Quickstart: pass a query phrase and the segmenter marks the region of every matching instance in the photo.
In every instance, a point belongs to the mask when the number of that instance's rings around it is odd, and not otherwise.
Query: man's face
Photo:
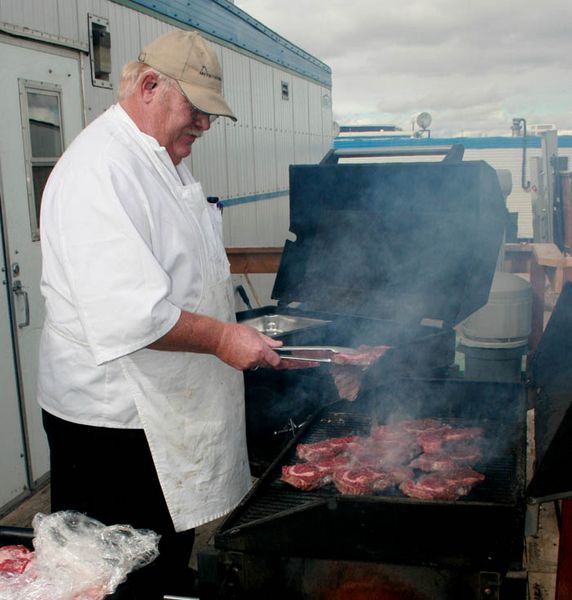
[[[209,116],[195,109],[177,87],[161,83],[165,87],[156,99],[157,125],[155,137],[160,144],[165,147],[174,164],[179,164],[183,158],[187,157],[191,152],[192,145],[198,137],[210,128]]]

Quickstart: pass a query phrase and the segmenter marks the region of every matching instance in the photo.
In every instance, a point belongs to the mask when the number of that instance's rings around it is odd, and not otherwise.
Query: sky
[[[283,37],[327,64],[332,70],[334,119],[341,125],[362,124],[394,124],[407,131],[418,130],[415,120],[420,112],[429,112],[432,118],[431,135],[441,137],[467,135],[511,135],[512,118],[525,118],[528,127],[537,124],[553,124],[561,132],[572,131],[572,0],[234,0],[237,6]]]

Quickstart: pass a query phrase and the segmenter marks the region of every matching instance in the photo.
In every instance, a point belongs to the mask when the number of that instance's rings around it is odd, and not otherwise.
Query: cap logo
[[[199,72],[199,74],[207,77],[215,79],[222,82],[222,78],[220,76],[214,75],[210,73],[205,65],[203,65]]]

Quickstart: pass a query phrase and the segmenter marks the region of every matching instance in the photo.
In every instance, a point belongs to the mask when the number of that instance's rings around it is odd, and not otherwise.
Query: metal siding
[[[228,166],[229,195],[234,197],[239,196],[244,196],[253,193],[254,189],[253,147],[250,128],[242,125],[226,123],[226,158]]]
[[[256,193],[273,192],[279,189],[277,178],[276,143],[276,139],[274,131],[267,129],[263,130],[259,129],[254,131],[253,154],[255,177],[255,189],[251,192]]]
[[[290,164],[294,164],[294,149],[293,138],[291,132],[277,132],[276,137],[277,172],[277,183],[278,189],[285,189],[289,187],[289,180],[288,167]]]
[[[323,115],[320,102],[322,91],[329,88],[247,54],[216,43],[212,43],[224,69],[224,93],[239,120],[237,124],[221,118],[196,146],[187,162],[207,194],[226,199],[287,190],[289,183],[288,167],[295,162],[318,162],[332,141],[324,138],[322,120],[331,120],[331,109]],[[115,101],[122,65],[136,58],[141,47],[174,27],[162,19],[133,9],[126,2],[105,0],[44,0],[40,10],[32,11],[33,1],[3,0],[0,9],[0,19],[15,25],[47,29],[46,33],[71,39],[85,47],[89,44],[88,14],[108,19],[112,46],[112,89],[92,86],[89,56],[82,55],[85,115],[87,124],[104,112]],[[287,196],[229,208],[225,211],[224,226],[225,241],[230,245],[281,245],[287,233],[289,220]],[[329,68],[249,17],[246,21],[218,0],[194,0],[190,2],[159,2],[178,14],[200,5],[205,9],[194,14],[194,18],[209,19],[216,25],[210,32],[214,36],[220,28],[235,26],[239,21],[256,30],[256,35],[266,36],[273,49],[265,58],[271,60],[271,52],[283,52],[285,47],[329,73]],[[289,84],[289,101],[281,100],[281,81]],[[218,21],[224,15],[226,22]]]
[[[112,89],[93,86],[91,78],[91,67],[89,57],[84,57],[83,63],[84,67],[83,75],[85,95],[85,109],[87,124],[99,116],[116,100],[116,84],[118,80],[117,65],[118,60],[117,55],[121,45],[118,40],[120,33],[118,19],[110,19],[110,9],[113,5],[107,0],[89,0],[84,5],[87,12],[78,16],[80,27],[80,35],[87,45],[89,40],[88,14],[102,18],[109,19],[109,29],[111,37],[112,59],[112,67],[111,80],[113,85]]]
[[[517,148],[509,149],[504,148],[500,149],[466,149],[463,160],[483,160],[496,169],[508,169],[513,175],[512,190],[507,199],[507,207],[510,212],[518,212],[518,238],[533,238],[532,216],[531,193],[522,189],[521,182],[522,150]],[[541,155],[541,148],[527,148],[526,178],[530,181],[530,159]]]
[[[310,118],[309,121],[309,134],[321,136],[323,132],[322,117],[322,98],[321,89],[317,86],[312,86],[310,90],[308,101],[309,113]]]
[[[255,246],[282,246],[288,233],[289,221],[289,196],[281,197],[255,203],[257,211],[257,228],[255,242]]]
[[[274,105],[273,72],[270,66],[251,60],[250,69],[251,77],[254,162],[256,192],[268,192],[277,190],[277,174],[274,117]]]
[[[81,10],[81,2],[71,4],[66,0],[57,0],[58,28],[58,34],[62,37],[70,39],[79,40],[79,15],[83,16],[85,12]]]
[[[88,13],[92,12],[90,0],[76,0],[76,3],[70,3],[69,0],[60,0],[62,3],[62,10],[66,11],[70,10],[69,5],[73,4],[77,22],[77,40],[87,48],[89,47],[88,20]],[[112,41],[112,52],[113,50],[113,39]],[[100,17],[104,15],[96,15]]]
[[[250,127],[252,123],[252,99],[250,79],[250,59],[246,56],[232,51],[223,47],[221,64],[224,75],[224,95],[238,120],[239,126],[246,126]]]
[[[253,91],[252,102],[253,126],[264,130],[272,130],[274,127],[274,97],[275,93],[274,86],[273,70],[269,65],[251,60],[250,68],[251,78],[251,87]]]
[[[291,99],[293,110],[293,129],[294,151],[294,163],[308,163],[310,159],[310,147],[308,131],[309,123],[309,85],[308,81],[297,78],[292,78]]]
[[[226,125],[225,120],[219,119],[203,136],[193,144],[193,150],[190,158],[186,161],[196,179],[201,182],[204,191],[207,196],[215,196],[223,199],[229,197],[228,173],[228,166],[226,158]]]
[[[322,120],[322,136],[327,145],[325,149],[330,149],[333,138],[333,128],[332,105],[332,99],[331,90],[323,87],[319,88],[322,106],[321,110]]]
[[[308,81],[297,78],[292,78],[291,101],[293,104],[293,128],[296,133],[308,133],[309,115],[309,89],[310,85]]]
[[[228,220],[228,237],[225,241],[226,245],[232,247],[246,247],[255,246],[257,241],[257,218],[256,203],[242,205],[228,208],[224,212],[223,218]]]
[[[133,0],[133,2],[158,14],[179,21],[183,26],[192,27],[262,58],[294,71],[305,77],[310,78],[331,86],[331,69],[323,63],[269,29],[233,4],[219,0]]]
[[[321,160],[331,147],[331,137],[326,138],[322,136],[314,135],[310,135],[310,163],[319,163]]]
[[[310,161],[310,136],[305,133],[295,133],[293,137],[294,149],[294,164],[308,164]]]

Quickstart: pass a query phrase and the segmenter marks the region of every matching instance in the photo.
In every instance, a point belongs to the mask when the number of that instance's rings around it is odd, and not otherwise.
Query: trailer
[[[318,161],[331,146],[333,134],[330,69],[327,65],[280,36],[227,0],[42,0],[3,0],[0,6],[0,125],[0,265],[3,274],[0,295],[0,381],[3,387],[0,408],[0,515],[44,482],[49,474],[48,449],[36,400],[37,350],[45,313],[39,287],[41,264],[39,213],[42,190],[54,164],[79,131],[115,102],[121,68],[126,62],[136,59],[142,46],[174,28],[197,30],[213,44],[224,71],[224,93],[239,122],[221,118],[195,148],[187,163],[209,196],[220,199],[224,206],[224,234],[227,247],[282,246],[288,234],[288,165]],[[265,303],[274,277],[260,275],[256,294]]]

